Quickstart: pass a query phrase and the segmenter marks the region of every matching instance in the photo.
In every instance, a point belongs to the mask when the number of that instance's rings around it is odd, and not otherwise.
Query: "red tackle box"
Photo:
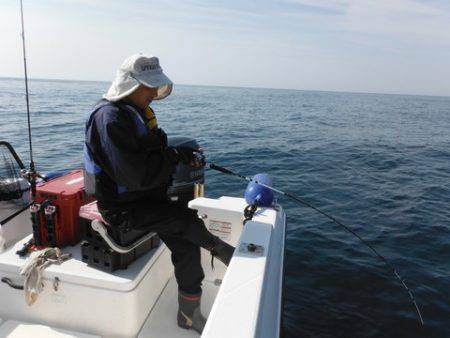
[[[84,190],[84,184],[83,171],[81,170],[74,170],[62,176],[37,185],[35,203],[30,209],[35,245],[40,246],[45,246],[60,247],[68,245],[76,245],[81,239],[81,231],[79,219],[79,210],[81,206],[89,202]]]

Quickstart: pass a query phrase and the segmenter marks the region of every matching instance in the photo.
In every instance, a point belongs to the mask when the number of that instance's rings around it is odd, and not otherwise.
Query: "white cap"
[[[141,84],[151,88],[158,88],[158,96],[153,100],[159,100],[166,97],[171,93],[173,84],[171,80],[164,74],[159,64],[159,59],[154,56],[148,56],[141,54],[135,54],[126,59],[117,71],[116,76],[107,93],[102,96],[109,101],[115,102],[125,97],[133,92]]]

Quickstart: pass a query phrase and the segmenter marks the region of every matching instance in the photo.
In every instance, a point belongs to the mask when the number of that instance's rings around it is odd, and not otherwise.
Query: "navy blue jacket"
[[[176,163],[167,146],[167,136],[161,128],[149,129],[147,125],[147,120],[141,109],[128,103],[112,103],[102,99],[94,108],[87,119],[85,131],[84,159],[85,165],[85,186],[88,194],[93,194],[99,201],[119,206],[122,204],[145,198],[151,201],[160,201],[167,200],[167,190],[171,182],[171,178],[175,170]]]

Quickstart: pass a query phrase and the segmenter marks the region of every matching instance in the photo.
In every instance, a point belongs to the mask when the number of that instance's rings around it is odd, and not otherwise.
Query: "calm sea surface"
[[[295,205],[290,200],[280,199],[288,214],[287,252],[285,294],[285,324],[287,337],[450,337],[450,98],[411,96],[189,86],[175,86],[173,93],[167,100],[153,104],[160,124],[171,136],[193,136],[202,144],[210,161],[248,175],[266,171],[273,176],[277,187],[299,195],[348,224],[394,263],[414,291],[425,320],[425,328],[420,328],[407,294],[384,265],[353,237],[311,210]],[[80,167],[82,161],[83,128],[85,114],[107,88],[109,83],[92,82],[31,81],[30,86],[35,161],[42,172],[64,168]],[[0,79],[0,139],[10,141],[28,163],[24,88],[22,80]],[[225,195],[241,196],[245,188],[243,182],[212,172],[207,173],[207,195],[214,197]]]

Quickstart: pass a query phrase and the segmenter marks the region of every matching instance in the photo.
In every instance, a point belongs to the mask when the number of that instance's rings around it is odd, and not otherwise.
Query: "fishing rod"
[[[423,327],[424,323],[422,314],[412,292],[406,284],[405,279],[401,277],[396,268],[368,242],[352,229],[338,220],[334,217],[314,206],[308,202],[292,194],[285,192],[263,183],[250,177],[246,177],[231,170],[212,163],[206,163],[206,166],[213,170],[229,175],[237,177],[248,182],[253,182],[266,188],[289,198],[297,202],[302,205],[312,209],[331,220],[331,221],[340,226],[357,238],[377,256],[391,270],[394,275],[400,282],[403,287],[407,292],[418,316],[418,320]]]
[[[30,158],[29,171],[23,170],[21,175],[28,179],[30,183],[31,187],[31,192],[32,200],[34,200],[36,195],[36,173],[34,161],[33,156],[32,137],[31,132],[31,121],[29,99],[28,79],[27,66],[26,54],[25,39],[24,18],[23,9],[23,4],[22,0],[20,0],[20,6],[21,22],[22,34],[21,32],[22,40],[23,63],[24,67],[24,76],[26,96],[27,121],[28,129],[29,153]]]
[[[28,79],[27,66],[25,42],[25,33],[24,24],[23,5],[22,0],[20,0],[21,28],[23,58],[26,101],[28,131],[29,151],[30,161],[28,170],[24,168],[24,165],[10,144],[6,142],[0,142],[2,145],[6,145],[18,163],[19,164],[21,176],[28,180],[30,182],[31,190],[31,202],[7,217],[1,220],[0,221],[0,225],[4,225],[29,208],[34,202],[36,195],[36,178],[39,177],[44,178],[36,172],[33,156],[32,138],[31,131],[31,123],[29,99]]]
[[[31,131],[31,122],[29,102],[29,98],[28,79],[26,55],[25,40],[24,18],[23,11],[23,5],[22,0],[20,0],[21,27],[22,29],[21,35],[22,37],[22,46],[24,70],[25,91],[26,97],[27,120],[28,130],[29,151],[30,157],[29,170],[25,169],[25,168],[22,162],[15,151],[9,143],[5,142],[0,142],[2,145],[6,145],[19,165],[20,169],[20,175],[30,182],[31,190],[31,203],[29,203],[18,210],[4,219],[0,220],[0,225],[4,225],[29,208],[34,202],[36,195],[36,179],[38,175],[36,171],[33,156],[32,140]]]

